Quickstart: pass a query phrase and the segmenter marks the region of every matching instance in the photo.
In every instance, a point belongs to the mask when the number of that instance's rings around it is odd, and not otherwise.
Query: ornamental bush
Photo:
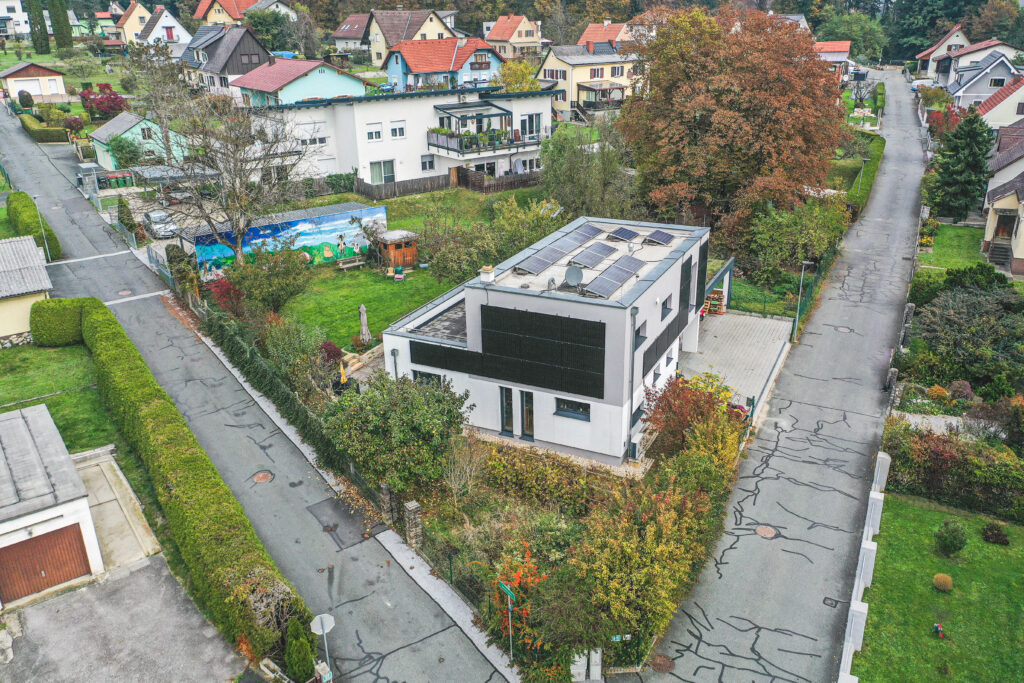
[[[11,227],[18,235],[33,237],[37,245],[49,254],[49,260],[56,260],[62,257],[62,248],[58,238],[46,221],[40,214],[33,199],[25,192],[17,191],[9,194],[6,201],[8,220]]]
[[[577,517],[585,515],[594,501],[606,498],[606,491],[613,484],[614,478],[597,470],[581,471],[580,467],[563,457],[546,452],[534,451],[525,457],[522,450],[495,445],[485,460],[486,480],[488,485],[506,492],[547,505],[552,505],[565,514]]]
[[[18,116],[23,128],[37,143],[45,143],[56,142],[63,143],[68,141],[67,133],[64,128],[44,126],[37,118],[26,113]]]
[[[22,90],[18,92],[18,101],[21,107],[25,109],[29,109],[33,107],[34,101],[32,95],[28,91]]]
[[[50,299],[47,306],[33,306],[30,312],[30,326],[35,344],[44,347],[59,347],[82,343],[81,314],[81,302],[76,299]]]
[[[302,682],[310,680],[315,674],[314,660],[310,641],[311,631],[303,627],[297,619],[293,617],[288,621],[285,655],[285,667],[288,675],[293,681]]]
[[[947,519],[934,531],[935,542],[937,551],[943,556],[950,557],[960,552],[967,544],[967,532],[961,523],[954,519]]]
[[[1010,545],[1010,541],[1003,524],[993,522],[985,526],[982,530],[982,536],[985,541],[989,543],[997,544],[1006,546]]]
[[[950,592],[953,587],[953,580],[948,574],[938,573],[933,578],[933,584],[936,589],[942,592]]]

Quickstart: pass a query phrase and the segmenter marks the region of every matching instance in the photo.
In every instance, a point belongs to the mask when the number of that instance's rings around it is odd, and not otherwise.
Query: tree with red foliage
[[[691,379],[679,378],[671,381],[661,390],[647,388],[645,400],[647,407],[644,419],[649,428],[658,433],[657,448],[659,453],[675,455],[685,448],[687,436],[694,424],[708,422],[716,415],[730,410],[726,401],[730,390],[712,376],[707,375]]]
[[[944,109],[938,110],[930,110],[927,115],[927,123],[932,137],[940,142],[957,127],[967,110],[962,107],[955,106],[951,103],[946,105]]]
[[[79,93],[83,106],[88,113],[95,118],[110,118],[128,109],[128,101],[114,90],[109,83],[99,83],[97,92],[90,89],[84,90]]]
[[[823,186],[835,149],[849,136],[834,75],[814,51],[811,34],[783,18],[757,11],[724,7],[713,16],[701,8],[674,11],[656,10],[641,16],[635,36],[639,58],[632,97],[625,102],[619,122],[621,132],[632,147],[642,186],[651,202],[666,216],[674,218],[683,213],[709,213],[719,228],[736,230],[757,204],[772,201],[777,208],[791,209],[807,186]]]
[[[219,277],[206,285],[216,303],[224,310],[236,317],[242,317],[245,312],[245,296],[243,292],[226,277]]]

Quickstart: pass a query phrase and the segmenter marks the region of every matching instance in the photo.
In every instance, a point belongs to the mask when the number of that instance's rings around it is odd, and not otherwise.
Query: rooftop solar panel
[[[597,277],[584,287],[585,291],[606,298],[610,296],[632,276],[643,267],[644,262],[634,257],[626,255],[621,257],[614,263],[607,268]]]
[[[552,263],[539,257],[535,254],[528,257],[515,266],[516,269],[534,275],[539,274]]]
[[[636,237],[638,233],[630,229],[623,227],[619,227],[608,236],[624,241],[629,241]]]
[[[576,232],[580,232],[586,235],[589,240],[601,234],[604,231],[591,224],[587,223],[582,226],[578,228]]]
[[[616,248],[604,243],[594,243],[589,246],[583,251],[570,259],[570,262],[588,268],[593,268],[606,258],[611,254],[616,252]]]
[[[675,237],[673,235],[665,231],[658,229],[645,236],[644,240],[653,242],[660,245],[669,245]]]

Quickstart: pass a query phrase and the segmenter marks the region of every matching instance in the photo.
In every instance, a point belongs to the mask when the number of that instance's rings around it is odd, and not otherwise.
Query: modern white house
[[[959,23],[943,36],[936,44],[916,55],[915,58],[918,62],[918,77],[937,79],[940,61],[947,53],[955,52],[971,44]]]
[[[87,490],[45,404],[0,414],[0,608],[19,599],[82,577],[102,573],[104,565],[89,505]]]
[[[956,106],[966,108],[974,105],[978,105],[1021,73],[1013,64],[1010,57],[999,51],[993,51],[977,62],[957,68],[954,78],[945,88],[952,95]]]
[[[556,91],[502,93],[493,87],[454,90],[423,90],[411,92],[325,99],[309,99],[272,108],[286,113],[288,122],[300,140],[317,139],[317,144],[308,148],[304,167],[296,170],[303,175],[319,176],[356,170],[358,176],[367,183],[378,184],[417,179],[445,174],[453,167],[463,166],[495,176],[538,170],[541,143],[551,135],[551,100]]]
[[[708,256],[708,228],[581,217],[497,266],[482,268],[479,275],[392,324],[383,334],[386,368],[391,375],[426,380],[442,376],[451,381],[455,392],[469,391],[469,424],[488,434],[617,465],[629,458],[642,458],[645,446],[643,415],[646,389],[663,387],[674,375],[680,353],[696,351]]]
[[[990,39],[969,45],[954,51],[948,52],[936,58],[936,79],[939,85],[946,86],[956,81],[960,73],[965,70],[969,71],[991,55],[996,54],[1005,55],[1008,60],[1012,60],[1022,52],[1015,47],[998,39]]]

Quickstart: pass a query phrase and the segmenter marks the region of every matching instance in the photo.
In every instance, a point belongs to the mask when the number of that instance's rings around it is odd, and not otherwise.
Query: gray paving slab
[[[843,249],[822,292],[820,306],[811,314],[799,345],[793,348],[778,378],[764,420],[740,468],[724,532],[694,591],[678,612],[657,651],[674,661],[671,674],[643,673],[642,679],[731,682],[794,681],[820,682],[836,680],[873,463],[881,435],[887,396],[881,389],[898,331],[911,272],[923,161],[917,121],[908,87],[896,71],[880,74],[887,87],[886,150],[868,207],[844,239]]]

